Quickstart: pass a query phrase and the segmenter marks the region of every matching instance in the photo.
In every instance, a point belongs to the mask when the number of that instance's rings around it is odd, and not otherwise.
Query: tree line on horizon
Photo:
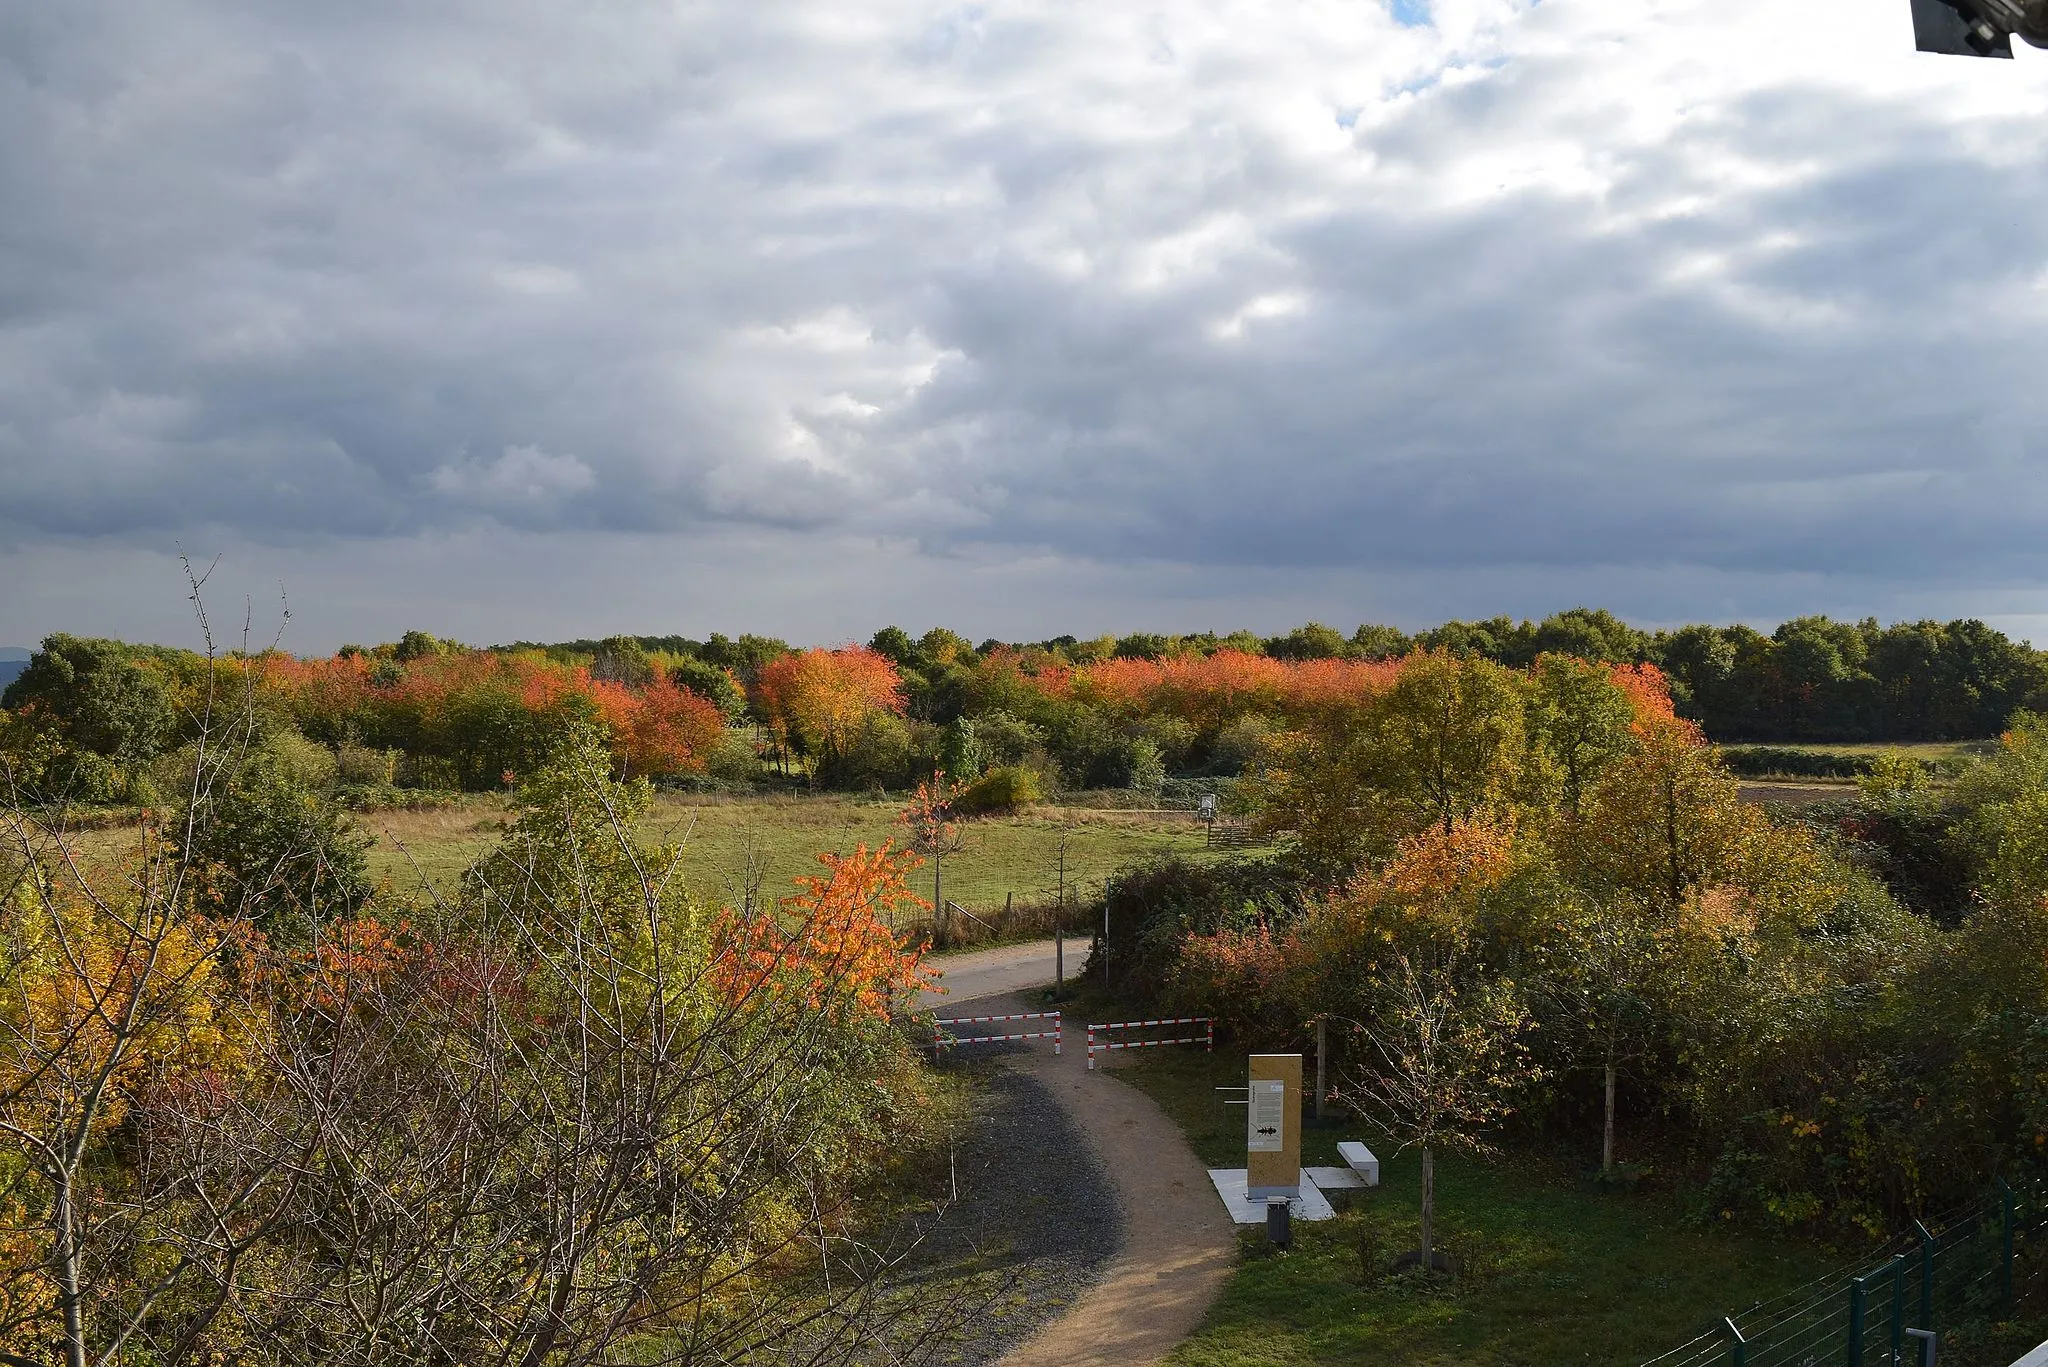
[[[1267,744],[1322,706],[1380,688],[1403,660],[1433,655],[1527,671],[1548,657],[1657,670],[1678,714],[1715,742],[1954,741],[1995,737],[2017,710],[2048,708],[2048,657],[1977,621],[1849,624],[1811,616],[1786,623],[1769,636],[1740,625],[1642,633],[1602,610],[1573,609],[1539,621],[1454,622],[1414,635],[1370,625],[1348,635],[1314,622],[1280,636],[1152,635],[977,644],[943,627],[916,637],[892,625],[861,645],[802,649],[762,635],[648,636],[475,648],[413,630],[394,642],[305,658],[274,650],[209,660],[190,651],[58,634],[47,639],[0,698],[0,749],[15,757],[13,772],[73,801],[144,805],[180,784],[180,766],[219,668],[237,670],[261,744],[305,789],[354,793],[351,805],[378,805],[406,792],[487,791],[511,786],[545,754],[565,724],[592,725],[607,737],[618,774],[676,783],[904,791],[941,769],[963,786],[988,778],[1001,805],[1066,790],[1125,789],[1156,795],[1171,781],[1232,781],[1254,767]]]
[[[1600,663],[1656,665],[1668,677],[1676,710],[1718,742],[1921,742],[1987,739],[1997,736],[2014,710],[2048,701],[2048,655],[1976,619],[1903,621],[1884,627],[1874,616],[1850,623],[1815,614],[1788,620],[1767,634],[1747,625],[1693,624],[1670,630],[1642,631],[1603,609],[1572,608],[1537,621],[1500,616],[1474,621],[1453,620],[1413,634],[1382,624],[1363,624],[1349,634],[1317,621],[1263,638],[1249,631],[1054,638],[1026,643],[987,639],[977,644],[943,627],[914,638],[894,625],[877,632],[867,644],[902,670],[910,715],[943,724],[964,713],[968,701],[964,664],[1002,652],[1049,657],[1074,667],[1116,659],[1160,661],[1235,652],[1287,662],[1318,660],[1388,661],[1415,652],[1440,651],[1524,669],[1548,652]],[[713,634],[703,641],[681,636],[639,636],[505,647],[601,661],[624,646],[695,659],[744,677],[791,646],[773,637]]]

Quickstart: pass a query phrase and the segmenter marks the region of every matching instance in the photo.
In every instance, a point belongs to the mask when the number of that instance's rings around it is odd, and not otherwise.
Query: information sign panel
[[[1253,1199],[1278,1196],[1297,1197],[1300,1192],[1300,1136],[1302,1057],[1298,1054],[1253,1056],[1249,1060],[1249,1093],[1247,1147],[1247,1195]]]
[[[1253,1081],[1250,1088],[1247,1153],[1279,1153],[1285,1151],[1284,1112],[1286,1096],[1286,1085],[1284,1079],[1263,1079]]]

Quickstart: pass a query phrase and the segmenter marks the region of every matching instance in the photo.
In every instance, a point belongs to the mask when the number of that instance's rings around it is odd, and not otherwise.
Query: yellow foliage
[[[33,1131],[77,1117],[97,1127],[111,1127],[123,1120],[135,1092],[151,1077],[196,1067],[233,1068],[241,1060],[237,1021],[221,1009],[218,929],[158,904],[121,908],[58,890],[20,894],[6,909],[0,933],[7,957],[0,1007],[0,1114],[7,1124]]]

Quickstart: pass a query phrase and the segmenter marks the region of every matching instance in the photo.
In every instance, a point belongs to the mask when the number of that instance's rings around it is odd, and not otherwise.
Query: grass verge
[[[1245,1237],[1242,1264],[1202,1326],[1171,1360],[1180,1367],[1317,1367],[1367,1363],[1392,1367],[1535,1367],[1556,1362],[1633,1367],[1698,1334],[1732,1308],[1770,1298],[1833,1269],[1839,1259],[1821,1247],[1785,1238],[1690,1225],[1664,1195],[1606,1189],[1527,1163],[1438,1158],[1438,1238],[1464,1265],[1450,1280],[1391,1273],[1393,1256],[1414,1245],[1419,1225],[1419,1161],[1411,1154],[1387,1158],[1380,1188],[1354,1193],[1335,1221],[1296,1224],[1293,1250],[1271,1253],[1257,1230]],[[1243,1084],[1244,1055],[1163,1050],[1131,1058],[1117,1073],[1159,1101],[1209,1167],[1243,1165],[1243,1110],[1222,1105],[1215,1087]],[[1337,1142],[1369,1135],[1335,1122],[1304,1125],[1304,1164],[1337,1164]]]

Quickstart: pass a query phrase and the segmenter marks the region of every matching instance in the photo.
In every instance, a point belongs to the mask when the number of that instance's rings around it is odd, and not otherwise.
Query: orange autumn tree
[[[693,691],[677,685],[664,675],[636,690],[618,683],[596,683],[592,685],[611,743],[613,757],[620,774],[631,777],[657,777],[700,772],[724,735],[724,718],[716,705]]]
[[[743,1001],[754,993],[779,987],[799,993],[815,1007],[838,1003],[842,1010],[886,1019],[900,1001],[937,981],[922,965],[922,949],[903,946],[893,927],[899,909],[923,910],[928,905],[908,889],[907,876],[922,861],[885,843],[873,851],[862,845],[851,855],[820,854],[826,873],[797,878],[798,891],[781,903],[781,916],[747,919],[729,911],[720,918],[715,935],[718,985],[730,1000]]]
[[[778,741],[822,767],[843,756],[863,727],[876,715],[902,713],[901,679],[893,663],[871,648],[856,645],[834,650],[816,648],[783,656],[763,666],[755,682],[756,700]]]
[[[1530,679],[1489,661],[1434,652],[1408,656],[1391,669],[1376,665],[1317,707],[1306,723],[1270,743],[1267,762],[1244,785],[1266,831],[1291,833],[1305,856],[1333,883],[1367,860],[1389,859],[1399,841],[1433,824],[1446,830],[1477,814],[1513,806],[1530,796],[1532,751],[1528,734]]]
[[[621,774],[655,777],[700,771],[723,735],[723,719],[715,704],[678,685],[663,671],[635,684],[593,677],[591,670],[535,651],[484,651],[455,648],[403,660],[379,660],[360,654],[302,661],[274,651],[257,660],[259,696],[287,711],[307,735],[326,744],[363,743],[434,762],[467,788],[489,788],[544,761],[560,731],[580,723],[598,721],[608,733],[614,765]]]
[[[1122,715],[1168,714],[1190,723],[1199,732],[1213,734],[1246,715],[1278,715],[1303,720],[1332,705],[1361,702],[1386,687],[1400,672],[1399,664],[1328,659],[1286,661],[1226,648],[1207,655],[1184,655],[1157,659],[1111,659],[1074,671],[1070,686],[1075,697]]]

